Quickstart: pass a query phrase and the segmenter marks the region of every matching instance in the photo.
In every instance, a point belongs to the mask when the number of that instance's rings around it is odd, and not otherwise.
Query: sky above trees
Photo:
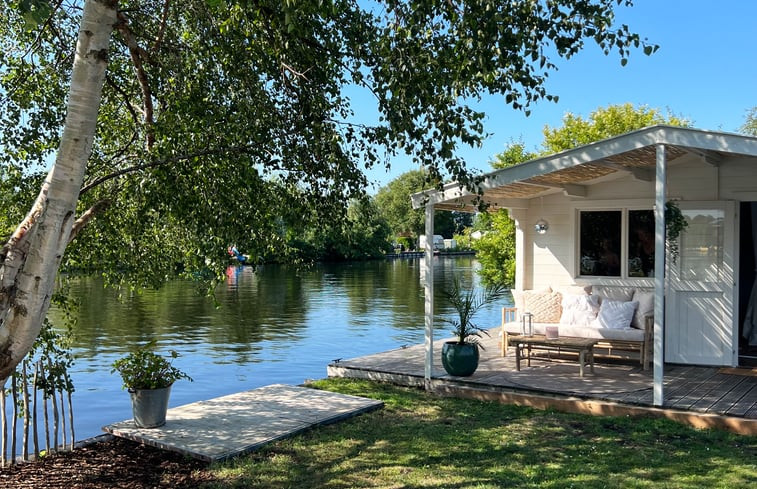
[[[753,24],[757,14],[757,2],[738,0],[724,0],[717,2],[706,0],[635,0],[632,8],[617,7],[617,19],[661,47],[653,56],[646,57],[639,51],[632,53],[626,66],[622,66],[617,56],[604,56],[600,50],[590,44],[570,61],[558,60],[559,70],[548,78],[547,85],[559,98],[559,103],[540,101],[532,106],[529,117],[507,105],[501,96],[486,96],[478,106],[487,112],[485,127],[492,134],[480,149],[463,149],[460,153],[472,168],[490,172],[489,161],[511,141],[522,139],[528,150],[535,150],[543,139],[542,129],[546,125],[559,126],[564,115],[568,112],[585,117],[599,107],[627,102],[671,111],[692,121],[694,128],[736,132],[745,121],[748,110],[757,104],[754,86],[757,79],[757,65],[753,63]],[[389,173],[379,167],[368,172],[369,180],[383,185],[404,172],[414,168],[408,159],[397,157]],[[363,116],[371,117],[368,110]]]

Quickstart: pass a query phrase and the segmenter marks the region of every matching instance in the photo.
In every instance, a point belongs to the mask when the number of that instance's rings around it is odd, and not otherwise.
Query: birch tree
[[[338,220],[350,200],[363,197],[367,182],[363,168],[388,165],[395,155],[406,154],[425,171],[431,183],[451,178],[470,186],[476,179],[456,153],[461,145],[479,145],[486,136],[483,113],[470,105],[485,94],[502,94],[502,106],[527,111],[532,103],[556,98],[546,83],[559,58],[569,59],[591,41],[624,64],[635,47],[650,55],[656,48],[622,25],[614,25],[615,8],[633,3],[626,0],[467,0],[438,1],[274,0],[15,0],[0,6],[0,203],[5,207],[0,223],[7,234],[0,255],[0,381],[5,379],[29,349],[45,317],[59,268],[99,270],[111,279],[154,285],[176,274],[221,268],[227,245],[236,244],[248,253],[280,247],[282,215],[296,216],[300,210]]]

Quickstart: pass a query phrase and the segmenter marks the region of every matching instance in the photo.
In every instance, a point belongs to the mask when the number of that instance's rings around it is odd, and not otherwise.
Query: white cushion
[[[592,293],[593,285],[589,284],[587,285],[578,285],[556,286],[551,289],[560,292],[563,296],[568,295],[588,295]]]
[[[633,301],[627,302],[608,300],[603,300],[596,320],[592,324],[594,327],[616,329],[630,328],[634,313],[638,306],[638,302]]]
[[[620,301],[624,302],[631,301],[633,296],[634,290],[633,288],[617,286],[594,286],[592,293],[594,295],[600,296],[600,302],[606,300]]]
[[[596,319],[598,313],[600,308],[598,296],[586,295],[575,295],[569,294],[563,296],[562,305],[562,313],[560,319],[560,324],[569,325],[586,326]]]
[[[631,325],[635,328],[640,329],[645,329],[644,321],[646,316],[654,316],[654,292],[645,291],[636,289],[632,301],[638,302],[638,306],[634,315]]]

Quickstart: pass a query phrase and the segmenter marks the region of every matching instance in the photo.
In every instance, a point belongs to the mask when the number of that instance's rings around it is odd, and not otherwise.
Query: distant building
[[[440,250],[445,248],[445,241],[442,235],[434,235],[433,244],[433,250]],[[424,250],[426,245],[426,236],[422,234],[419,237],[419,250]]]

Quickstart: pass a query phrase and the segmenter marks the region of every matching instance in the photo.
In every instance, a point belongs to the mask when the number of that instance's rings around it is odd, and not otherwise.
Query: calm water
[[[254,272],[251,268],[229,268],[226,282],[216,289],[216,301],[198,294],[192,283],[179,281],[170,282],[160,290],[119,298],[116,290],[104,288],[100,280],[93,278],[77,279],[72,285],[72,294],[81,301],[75,333],[74,406],[77,440],[97,435],[104,424],[131,418],[129,394],[121,389],[120,378],[110,372],[110,364],[134,345],[156,339],[160,349],[177,349],[182,356],[173,363],[194,378],[194,382],[181,381],[174,385],[170,405],[175,406],[275,383],[300,384],[306,379],[326,377],[326,364],[337,358],[349,358],[423,342],[424,303],[420,274],[421,260],[403,260],[347,264],[324,264],[305,269],[282,266],[264,266]],[[435,258],[436,315],[441,318],[451,313],[438,292],[458,273],[465,283],[478,287],[477,262],[469,257]],[[498,324],[500,303],[480,312],[477,324],[488,327]],[[447,326],[437,323],[437,338],[448,337]]]

